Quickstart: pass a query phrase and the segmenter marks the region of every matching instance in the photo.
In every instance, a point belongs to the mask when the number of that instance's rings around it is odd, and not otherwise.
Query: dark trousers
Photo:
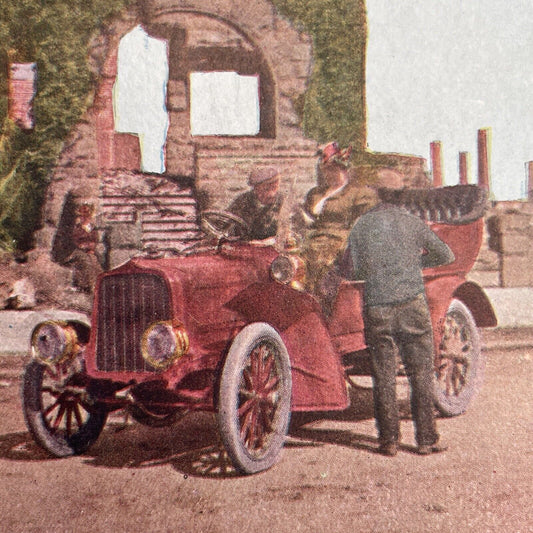
[[[433,402],[434,358],[432,326],[428,307],[425,297],[422,293],[414,299],[400,304],[366,307],[364,316],[366,341],[372,357],[373,377],[374,409],[380,443],[397,442],[399,437],[399,416],[396,395],[396,375],[397,371],[396,354],[399,353],[406,370],[411,390],[411,409],[416,432],[416,440],[419,445],[433,445],[438,439],[434,417]]]

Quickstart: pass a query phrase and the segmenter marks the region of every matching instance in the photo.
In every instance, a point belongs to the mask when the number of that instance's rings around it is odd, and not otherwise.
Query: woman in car
[[[318,295],[320,281],[345,248],[349,232],[355,220],[377,203],[377,194],[374,188],[369,186],[375,179],[374,173],[370,167],[361,167],[349,168],[349,160],[351,153],[351,147],[341,150],[337,142],[331,142],[322,149],[318,166],[318,184],[307,193],[303,208],[303,216],[308,228],[304,240],[302,251],[306,264],[307,289]]]

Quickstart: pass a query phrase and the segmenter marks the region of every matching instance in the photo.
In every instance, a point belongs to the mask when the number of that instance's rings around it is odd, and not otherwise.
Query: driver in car
[[[280,182],[281,178],[279,170],[274,167],[263,167],[252,170],[247,181],[251,189],[237,197],[228,208],[229,212],[242,219],[248,225],[248,232],[244,239],[248,240],[262,240],[275,237],[278,229],[278,219],[282,204],[282,197],[280,193]]]

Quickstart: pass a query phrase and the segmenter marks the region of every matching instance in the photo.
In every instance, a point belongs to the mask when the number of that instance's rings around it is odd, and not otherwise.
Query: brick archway
[[[216,14],[187,9],[166,10],[152,22],[143,23],[147,35],[168,41],[169,79],[167,89],[167,106],[170,122],[166,145],[167,175],[180,177],[195,178],[195,146],[200,138],[193,139],[190,130],[190,107],[189,76],[191,72],[235,71],[241,74],[259,76],[260,96],[260,130],[258,135],[251,137],[261,139],[275,139],[277,127],[277,91],[272,68],[265,54],[253,39],[233,22]],[[120,169],[140,171],[140,153],[137,136],[116,132],[113,111],[113,89],[117,73],[117,51],[119,41],[137,25],[133,23],[114,38],[114,42],[103,69],[105,76],[100,83],[95,99],[98,160],[98,167],[101,174]],[[216,46],[208,41],[204,42],[187,34],[197,34],[203,31],[217,37],[219,42]]]

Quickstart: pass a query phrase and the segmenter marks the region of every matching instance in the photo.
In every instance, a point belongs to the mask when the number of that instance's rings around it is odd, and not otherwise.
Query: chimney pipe
[[[533,161],[529,161],[527,164],[527,185],[526,183],[527,191],[527,198],[529,202],[533,201]]]
[[[468,184],[469,172],[469,152],[459,152],[459,184],[464,185]]]
[[[430,143],[430,151],[432,171],[433,183],[433,187],[442,187],[443,183],[442,165],[441,142],[439,141],[434,141]]]
[[[491,129],[489,128],[478,129],[478,185],[490,192],[490,145]]]

